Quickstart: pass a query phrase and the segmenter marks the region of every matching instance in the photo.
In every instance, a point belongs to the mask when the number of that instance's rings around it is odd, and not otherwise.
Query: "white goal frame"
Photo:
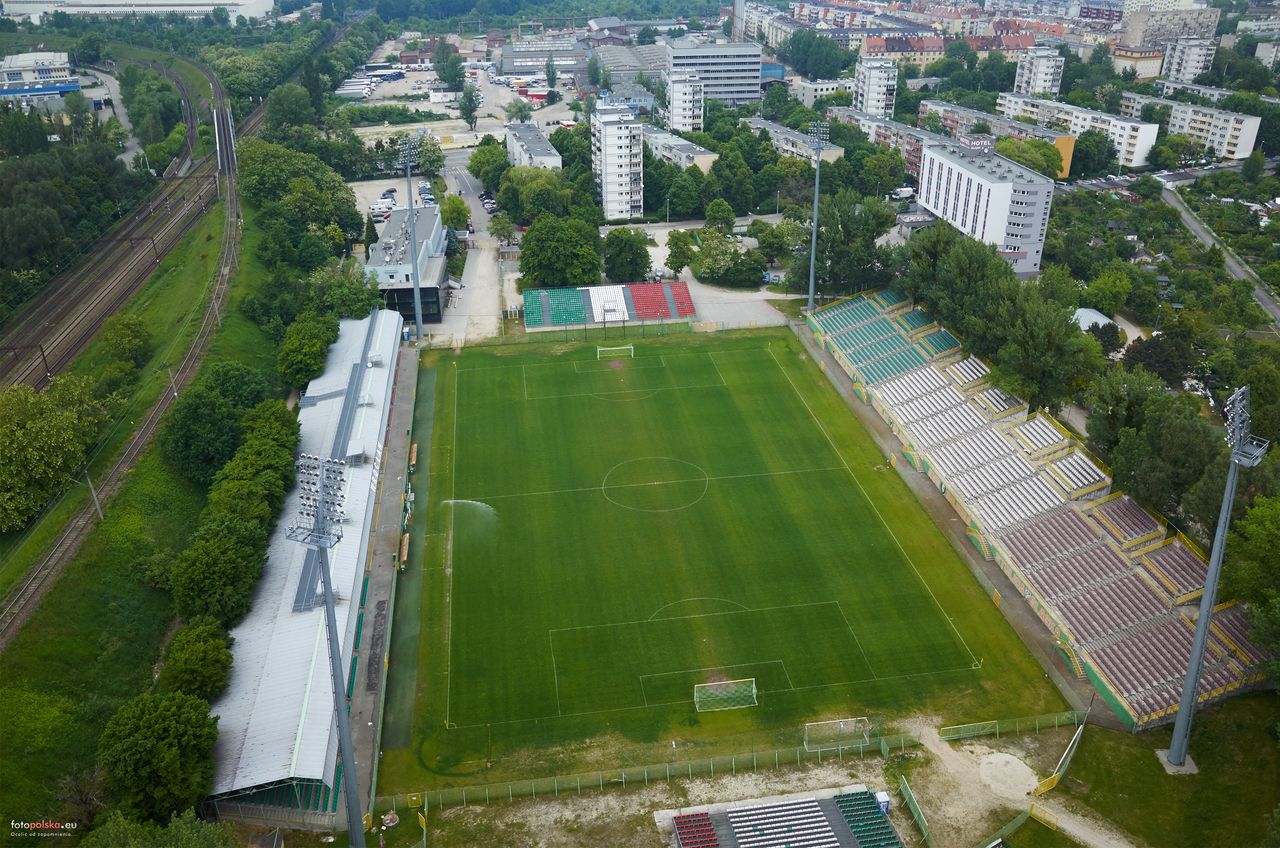
[[[634,347],[634,343],[620,346],[597,346],[597,362],[607,357],[604,354],[612,354],[626,352],[630,358],[635,358]]]
[[[872,726],[870,719],[866,716],[805,723],[804,728],[804,745],[806,752],[812,752],[843,749],[853,747],[863,747],[869,745]]]
[[[753,677],[734,680],[695,684],[694,689],[694,704],[697,712],[705,712],[737,709],[756,706],[758,702],[757,680]],[[717,698],[723,698],[724,701],[717,703]]]

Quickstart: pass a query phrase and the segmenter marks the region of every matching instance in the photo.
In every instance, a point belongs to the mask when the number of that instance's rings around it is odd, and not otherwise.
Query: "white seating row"
[[[929,454],[934,464],[945,474],[951,476],[998,460],[1002,457],[1015,454],[1012,446],[993,429],[987,427],[954,442],[934,448]]]
[[[947,381],[934,369],[928,366],[922,366],[905,372],[884,382],[876,388],[876,393],[888,404],[894,407],[909,400],[930,394],[947,385]]]
[[[925,395],[898,404],[893,407],[899,419],[905,423],[910,423],[965,403],[966,398],[951,386],[945,386],[930,394]]]
[[[969,402],[922,419],[908,425],[917,445],[925,448],[951,441],[977,429],[989,427],[989,423]]]
[[[1019,424],[1014,428],[1032,447],[1033,451],[1041,451],[1066,440],[1065,436],[1045,420],[1037,416]]]
[[[1074,451],[1066,456],[1052,462],[1052,467],[1068,485],[1068,491],[1077,491],[1103,482],[1107,479],[1105,474],[1086,456],[1078,451]]]
[[[952,364],[947,367],[948,374],[962,386],[969,385],[983,378],[990,370],[982,361],[975,356],[969,356],[968,358]]]
[[[625,298],[625,287],[620,285],[593,286],[589,291],[593,316],[593,320],[598,323],[609,321],[620,321],[630,317]]]
[[[1037,475],[1017,482],[1007,487],[974,499],[974,505],[987,527],[996,531],[1026,520],[1059,506],[1063,503],[1063,498]]]
[[[1009,454],[992,462],[980,465],[967,472],[951,477],[952,484],[967,497],[975,497],[1012,484],[1036,474],[1036,469],[1022,457],[1016,454]]]

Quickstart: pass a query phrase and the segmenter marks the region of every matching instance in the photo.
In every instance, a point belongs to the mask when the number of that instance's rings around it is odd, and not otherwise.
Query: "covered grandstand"
[[[530,289],[524,292],[524,321],[527,330],[543,330],[569,326],[610,325],[625,322],[654,322],[688,320],[696,314],[686,283],[678,281],[673,282],[567,288]]]
[[[327,651],[324,606],[317,552],[287,538],[288,519],[299,511],[300,494],[297,488],[287,496],[281,518],[273,534],[250,612],[232,631],[234,660],[228,689],[211,707],[219,722],[210,808],[218,817],[259,823],[331,829],[343,826],[340,795],[345,779],[338,764],[334,700]],[[381,459],[388,420],[403,321],[398,313],[383,309],[364,319],[341,321],[339,338],[329,351],[324,373],[310,382],[299,404],[300,452],[343,459],[346,463],[345,513],[342,537],[329,554],[343,667],[348,673],[348,697],[354,677],[363,620],[362,604]]]
[[[986,558],[997,562],[1052,633],[1063,654],[1079,676],[1091,679],[1121,719],[1136,728],[1172,721],[1190,653],[1196,611],[1188,606],[1201,595],[1207,567],[1203,553],[1186,537],[1169,535],[1167,523],[1124,495],[1111,492],[1111,471],[1050,415],[1029,412],[1026,403],[991,386],[986,363],[964,353],[958,340],[896,291],[889,290],[832,305],[806,317],[812,332],[851,378],[857,391],[891,427],[913,467],[928,475],[968,524],[967,535]],[[1259,682],[1262,653],[1248,640],[1246,613],[1236,605],[1214,612],[1209,653],[1200,682],[1200,701],[1211,701]]]

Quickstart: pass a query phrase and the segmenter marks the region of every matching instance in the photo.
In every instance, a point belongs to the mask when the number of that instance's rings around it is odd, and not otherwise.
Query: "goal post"
[[[744,708],[757,705],[757,690],[755,677],[742,679],[698,684],[694,685],[694,704],[697,712],[704,712]]]
[[[624,358],[634,358],[634,344],[630,344],[619,346],[597,346],[597,360]]]
[[[872,725],[869,717],[852,717],[841,719],[805,723],[804,728],[804,747],[807,752],[812,752],[843,749],[853,747],[864,747],[870,744]]]

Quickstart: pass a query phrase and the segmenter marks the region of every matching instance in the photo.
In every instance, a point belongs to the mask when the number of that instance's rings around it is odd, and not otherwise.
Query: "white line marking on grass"
[[[651,621],[655,620],[660,612],[673,606],[690,601],[716,601],[735,605],[745,612],[751,609],[738,602],[723,598],[704,596],[685,598],[665,605],[661,607],[647,620]]]
[[[714,351],[708,351],[707,355],[720,379],[722,385],[728,386],[724,378],[723,374],[718,367],[718,365],[715,360]]]
[[[658,619],[649,619],[555,628],[551,629],[553,633],[560,632],[606,628],[648,623],[685,620],[699,618],[729,615],[739,615],[745,612],[764,612],[788,609],[828,606],[836,603],[834,600],[823,602],[810,602],[749,609],[704,613],[682,616],[674,616]]]
[[[642,680],[647,677],[667,676],[725,669],[741,668],[752,666],[778,664],[783,665],[785,674],[785,665],[782,660],[764,660],[734,664],[730,664],[653,673],[646,673],[638,675]]]
[[[879,679],[855,631],[844,612],[842,606],[839,601],[835,601],[836,605],[849,631],[853,637],[870,671],[875,679]]]
[[[703,384],[683,386],[660,387],[590,392],[571,393],[548,395],[541,395],[527,398],[531,401],[583,397],[596,397],[609,400],[608,395],[617,395],[634,394],[647,391],[651,395],[660,392],[694,390],[726,387],[722,381],[715,384]]]
[[[856,475],[848,465],[832,438],[805,399],[770,347],[769,352],[778,368],[808,412],[815,424],[839,459],[867,503],[891,537],[943,616],[954,632],[964,648],[970,655],[971,661],[976,664],[978,660],[951,618],[946,612],[891,527],[880,512]]]
[[[551,631],[548,631],[548,635],[551,652],[551,657],[553,668],[553,679],[555,686],[555,692],[557,711],[557,716],[561,715],[561,709],[560,698],[558,688],[558,672],[556,666],[553,635]]]
[[[589,492],[597,492],[604,488],[613,489],[620,489],[655,485],[694,482],[705,480],[717,482],[746,479],[839,471],[845,470],[845,466],[823,467],[780,471],[666,480],[605,486],[601,485],[529,492],[487,495],[483,497],[478,496],[470,499],[485,502],[496,499],[543,496]]]
[[[527,403],[529,399],[527,381],[527,370],[525,366],[521,365],[524,399]]]

